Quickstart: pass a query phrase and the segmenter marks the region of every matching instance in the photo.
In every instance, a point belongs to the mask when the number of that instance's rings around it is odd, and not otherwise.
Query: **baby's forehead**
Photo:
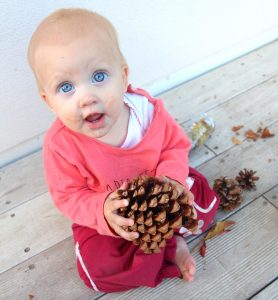
[[[111,39],[109,34],[99,28],[96,30],[80,31],[73,28],[71,31],[69,27],[64,29],[60,27],[57,31],[57,28],[43,32],[40,37],[38,36],[37,42],[34,46],[31,60],[32,60],[33,69],[37,72],[41,64],[41,60],[45,60],[49,58],[49,52],[53,53],[52,52],[54,48],[56,52],[59,49],[66,50],[68,46],[74,42],[76,46],[82,47],[85,40],[87,45],[94,47],[97,45],[98,48],[107,48],[117,52],[116,42]]]
[[[55,24],[51,24],[47,25],[38,32],[37,38],[40,43],[43,43],[65,44],[79,38],[101,39],[105,39],[113,41],[116,41],[116,37],[111,29],[105,24],[99,23],[92,20],[85,22],[87,20],[74,20],[66,20],[61,20]]]

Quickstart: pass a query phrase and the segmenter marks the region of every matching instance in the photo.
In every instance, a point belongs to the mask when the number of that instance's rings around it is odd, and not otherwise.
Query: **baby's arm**
[[[189,153],[191,145],[189,139],[182,128],[179,126],[168,112],[164,111],[166,124],[163,143],[159,160],[156,171],[156,176],[165,176],[172,180],[182,188],[188,189],[186,183],[186,179],[188,175],[189,171]]]
[[[114,194],[106,191],[99,192],[99,189],[92,190],[88,188],[86,177],[82,175],[80,170],[75,165],[71,163],[54,150],[44,147],[44,163],[46,179],[51,196],[56,207],[68,218],[75,223],[95,229],[101,234],[115,236],[115,234],[109,225],[104,216],[104,205],[106,198],[108,199]]]

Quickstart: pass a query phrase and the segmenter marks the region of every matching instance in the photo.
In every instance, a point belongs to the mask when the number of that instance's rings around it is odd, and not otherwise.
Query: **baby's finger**
[[[124,190],[126,190],[128,188],[128,184],[125,180],[125,183],[124,181],[122,185],[121,185],[119,189]]]
[[[183,201],[185,201],[185,203],[189,205],[193,205],[194,200],[194,196],[193,193],[188,190],[184,190],[184,194]]]
[[[160,183],[164,183],[169,182],[169,179],[165,176],[161,175],[157,175],[159,176],[156,176],[156,178]]]
[[[189,205],[193,205],[194,199],[194,194],[192,192],[188,191],[188,203]]]
[[[194,196],[190,191],[185,189],[180,199],[181,203],[184,204],[193,205],[194,197]]]
[[[127,199],[123,199],[121,200],[114,200],[110,201],[109,206],[109,208],[112,210],[110,211],[115,211],[122,207],[124,207],[128,206],[129,202]]]
[[[114,213],[112,218],[112,222],[118,226],[132,226],[134,224],[134,220],[127,218],[125,218]]]
[[[113,193],[113,197],[116,198],[121,199],[124,193],[125,192],[126,192],[128,188],[128,184],[127,182],[123,182],[121,186],[115,191]]]
[[[182,195],[183,194],[185,189],[184,188],[181,184],[176,183],[175,186],[176,190],[178,194],[178,196]]]
[[[127,240],[131,241],[137,239],[139,237],[139,233],[137,232],[129,232],[124,230],[123,228],[119,227],[115,230],[118,235]]]

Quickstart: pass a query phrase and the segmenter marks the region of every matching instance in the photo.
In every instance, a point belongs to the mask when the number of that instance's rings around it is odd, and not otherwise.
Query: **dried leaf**
[[[200,255],[203,257],[205,257],[206,253],[206,243],[204,239],[202,245],[200,248]]]
[[[266,127],[265,127],[262,132],[261,137],[263,138],[267,138],[272,137],[275,135],[272,133],[270,133],[269,129]]]
[[[245,126],[243,125],[236,125],[238,126],[234,126],[232,127],[232,131],[236,132]]]
[[[225,220],[227,221],[221,221],[216,223],[210,230],[205,237],[205,240],[208,240],[220,235],[224,233],[225,232],[229,231],[228,228],[229,227],[235,224],[235,222],[230,220]]]
[[[255,133],[252,129],[250,129],[246,131],[245,134],[246,138],[251,139],[254,141],[256,141],[258,139],[259,135],[256,131]]]
[[[34,299],[34,295],[30,294],[28,294],[28,300],[30,300]]]
[[[232,142],[237,145],[239,145],[243,142],[241,141],[234,136],[232,138]]]

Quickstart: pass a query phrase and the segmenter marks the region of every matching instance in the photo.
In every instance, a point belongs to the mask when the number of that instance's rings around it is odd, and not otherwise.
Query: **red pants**
[[[176,250],[176,241],[175,237],[167,241],[167,247],[162,249],[161,253],[155,254],[145,254],[136,246],[132,243],[121,238],[99,235],[97,231],[93,229],[75,224],[72,225],[76,249],[78,271],[81,278],[87,286],[101,292],[114,292],[127,290],[141,286],[155,287],[165,278],[180,277],[181,274],[174,261]],[[216,196],[214,192],[209,186],[206,179],[198,172],[194,169],[190,168],[188,184],[195,197],[195,205],[199,225],[196,234],[203,232],[213,220],[219,204],[219,200]],[[180,234],[184,236],[190,235],[187,230],[181,228]]]

